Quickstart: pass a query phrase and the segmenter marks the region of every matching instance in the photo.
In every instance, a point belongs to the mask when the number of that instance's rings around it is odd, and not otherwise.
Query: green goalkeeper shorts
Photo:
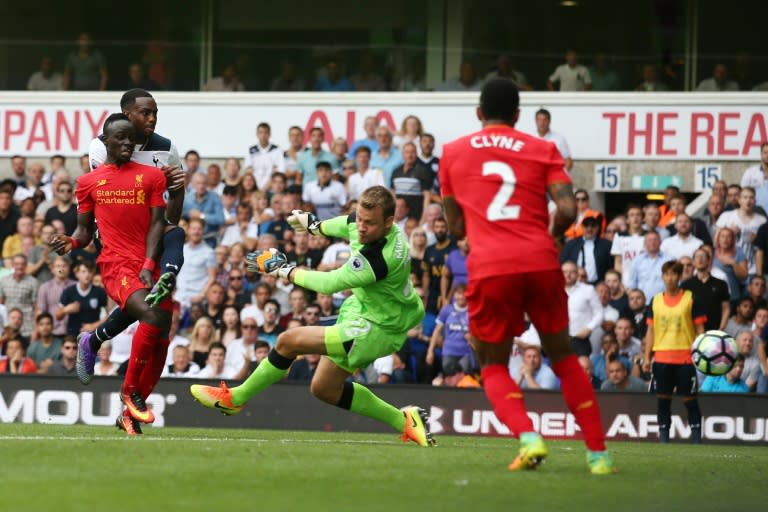
[[[346,371],[352,373],[357,369],[365,368],[378,358],[386,356],[398,351],[403,345],[406,339],[406,331],[396,332],[383,329],[376,324],[358,315],[341,313],[336,324],[325,329],[324,337],[328,358],[338,366]]]

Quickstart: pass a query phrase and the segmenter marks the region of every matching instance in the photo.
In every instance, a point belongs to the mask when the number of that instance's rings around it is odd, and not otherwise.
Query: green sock
[[[241,385],[231,388],[232,396],[232,402],[236,405],[241,405],[257,394],[273,384],[283,379],[288,372],[288,368],[284,369],[280,369],[274,366],[268,358],[264,358],[259,364],[252,374]]]
[[[354,391],[350,408],[352,412],[377,420],[389,425],[399,432],[403,432],[405,427],[405,417],[402,411],[381,399],[374,394],[366,387],[357,383],[353,383]]]

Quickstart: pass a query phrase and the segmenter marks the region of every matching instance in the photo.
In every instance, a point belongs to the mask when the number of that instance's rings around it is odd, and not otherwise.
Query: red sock
[[[601,419],[599,406],[593,389],[587,376],[579,364],[576,355],[570,355],[552,366],[553,370],[561,382],[561,389],[564,399],[582,431],[587,448],[592,451],[605,451],[605,438]]]
[[[167,352],[170,341],[166,339],[157,340],[154,345],[152,355],[148,364],[143,373],[141,374],[139,384],[139,390],[145,400],[148,398],[159,380],[164,368],[167,355]]]
[[[132,340],[131,352],[122,390],[123,393],[129,394],[135,391],[141,391],[140,385],[142,376],[152,359],[155,345],[161,332],[159,328],[142,322],[139,325]]]
[[[534,432],[533,424],[527,413],[520,388],[515,381],[511,378],[507,367],[500,364],[494,364],[482,368],[481,373],[484,390],[494,408],[494,412],[499,420],[509,427],[513,435],[517,437],[526,432]]]

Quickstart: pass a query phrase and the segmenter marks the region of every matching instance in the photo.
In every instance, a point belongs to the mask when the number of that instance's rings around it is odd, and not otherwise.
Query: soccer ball
[[[733,366],[739,353],[735,339],[727,333],[719,330],[711,330],[697,336],[693,343],[691,350],[692,360],[695,367],[703,374],[717,376],[726,374]]]

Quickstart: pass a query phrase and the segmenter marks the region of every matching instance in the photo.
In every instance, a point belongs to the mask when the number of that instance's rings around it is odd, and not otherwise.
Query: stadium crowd
[[[245,272],[245,254],[278,246],[294,265],[329,271],[345,264],[350,253],[348,243],[293,231],[286,219],[294,208],[315,212],[322,219],[351,213],[361,192],[372,185],[388,185],[396,195],[395,221],[411,240],[412,282],[424,300],[427,315],[421,327],[410,331],[403,349],[379,360],[353,377],[367,383],[420,383],[444,386],[479,387],[478,365],[469,345],[466,297],[468,243],[450,238],[439,195],[439,162],[434,138],[414,115],[407,117],[396,134],[370,117],[363,122],[366,136],[350,145],[339,137],[327,148],[321,127],[306,133],[297,125],[289,129],[290,147],[281,148],[272,143],[270,125],[259,123],[254,145],[244,149],[245,158],[234,157],[202,167],[200,154],[190,149],[184,156],[187,186],[181,225],[186,230],[185,261],[177,282],[165,377],[244,379],[266,356],[282,331],[303,325],[331,325],[348,293],[315,294],[269,275],[250,275]],[[676,258],[683,266],[682,288],[691,290],[706,314],[706,329],[722,329],[736,338],[743,358],[726,377],[704,379],[702,390],[767,392],[768,303],[766,299],[765,256],[768,245],[768,142],[761,147],[761,162],[746,170],[739,184],[716,183],[703,215],[686,214],[686,199],[676,187],[667,187],[663,204],[628,205],[625,212],[611,218],[591,207],[588,190],[575,191],[579,215],[561,242],[561,260],[569,306],[571,345],[596,388],[609,391],[647,391],[650,376],[642,371],[648,303],[664,289],[661,266]],[[74,374],[77,333],[94,328],[114,306],[104,291],[96,268],[97,244],[76,248],[67,256],[58,256],[48,247],[53,236],[75,231],[78,210],[73,200],[76,175],[91,171],[88,155],[81,156],[76,173],[71,172],[64,157],[55,154],[47,167],[18,155],[11,159],[11,177],[0,181],[0,245],[4,264],[0,270],[1,373],[67,375]],[[537,333],[532,327],[518,337],[508,369],[522,388],[556,389],[559,384],[541,349]],[[136,324],[101,347],[95,375],[123,374]],[[572,163],[566,140],[549,129],[550,113],[542,109],[536,113],[538,135],[556,144],[569,167]],[[320,356],[306,356],[293,364],[287,379],[309,381]]]
[[[247,54],[221,66],[216,75],[211,77],[199,88],[203,91],[235,92],[250,91],[295,92],[302,91],[337,92],[362,91],[480,91],[485,80],[497,77],[506,77],[516,82],[521,90],[580,91],[620,91],[659,92],[683,90],[683,75],[678,63],[666,55],[660,64],[645,62],[637,66],[633,76],[622,76],[611,64],[611,58],[603,52],[590,56],[591,65],[585,65],[577,51],[568,48],[563,62],[553,68],[548,75],[529,79],[524,72],[516,68],[513,58],[508,54],[500,54],[494,59],[465,59],[453,75],[435,86],[428,86],[425,80],[425,64],[423,60],[395,67],[405,68],[397,71],[377,60],[371,53],[363,52],[354,63],[347,63],[342,56],[330,56],[310,72],[291,59],[283,60],[275,70],[256,69]],[[174,82],[176,63],[168,45],[154,41],[147,44],[142,53],[129,62],[115,65],[94,43],[89,33],[85,32],[78,35],[77,44],[63,62],[56,62],[51,55],[42,55],[38,69],[27,78],[26,89],[36,91],[77,90],[124,90],[137,87],[152,90],[178,90],[180,85]],[[709,92],[748,90],[768,91],[768,81],[758,81],[736,63],[736,73],[730,73],[726,62],[716,62],[711,68],[711,75],[694,84],[694,91]]]

